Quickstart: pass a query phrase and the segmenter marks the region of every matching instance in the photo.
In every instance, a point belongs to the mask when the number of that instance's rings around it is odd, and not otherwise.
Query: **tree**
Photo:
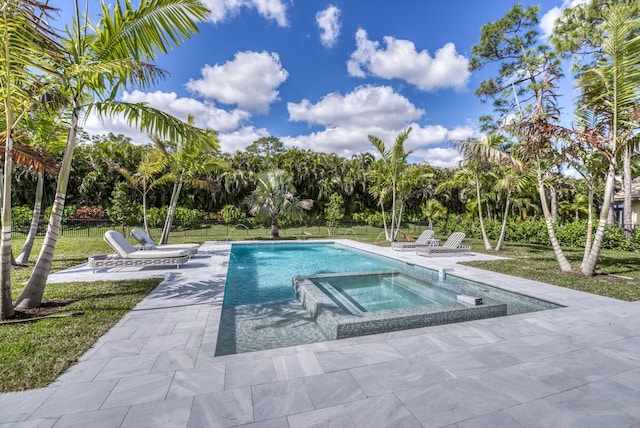
[[[329,224],[330,228],[335,231],[335,229],[341,219],[344,218],[344,201],[341,195],[337,193],[333,193],[330,197],[328,203],[325,208],[325,218]]]
[[[270,238],[279,238],[279,228],[278,221],[281,214],[286,213],[294,217],[300,217],[304,211],[310,210],[313,205],[313,200],[309,199],[298,199],[295,195],[295,190],[292,185],[292,178],[288,173],[283,170],[273,170],[257,174],[257,187],[245,200],[245,204],[248,206],[250,214],[259,218],[266,218],[270,220],[271,228]]]
[[[54,113],[48,109],[42,108],[31,113],[22,123],[22,132],[25,132],[25,138],[30,144],[30,148],[18,158],[14,154],[14,158],[18,164],[23,164],[30,171],[34,172],[37,176],[34,206],[29,231],[21,250],[15,261],[18,265],[28,262],[39,225],[42,208],[42,201],[45,175],[56,175],[59,171],[58,162],[45,150],[49,148],[56,149],[58,145],[64,145],[64,126]]]
[[[446,216],[447,210],[437,199],[433,198],[428,198],[421,206],[421,210],[422,214],[429,222],[428,229],[433,229],[433,221],[437,220]]]
[[[219,147],[217,140],[217,132],[210,130],[206,130],[203,138],[186,140],[178,142],[165,142],[156,137],[152,138],[158,148],[164,155],[170,170],[171,177],[173,177],[173,188],[163,230],[159,243],[163,245],[167,243],[181,190],[183,185],[187,184],[212,191],[216,189],[214,181],[207,176],[214,171],[221,170],[227,166],[217,155]],[[190,116],[189,123],[193,120]]]
[[[165,169],[167,165],[166,157],[159,150],[151,149],[147,149],[143,154],[141,162],[138,164],[137,171],[133,173],[117,164],[112,164],[112,167],[116,169],[125,179],[142,197],[143,224],[147,235],[151,236],[150,231],[147,213],[147,194],[156,187],[173,181],[173,176],[170,174],[164,174],[158,177]]]
[[[51,68],[51,63],[56,61],[60,51],[58,41],[48,23],[52,9],[46,2],[31,0],[5,0],[0,7],[0,52],[0,106],[4,114],[2,128],[5,132],[4,157],[1,218],[2,224],[2,233],[0,239],[0,320],[12,317],[14,313],[11,297],[11,283],[10,274],[12,254],[11,249],[11,192],[13,168],[13,160],[12,155],[15,129],[20,120],[25,117],[34,105],[40,102],[51,87],[44,77],[46,73],[56,72]]]
[[[208,11],[198,0],[140,0],[137,8],[132,8],[130,0],[118,1],[111,7],[101,3],[102,14],[98,22],[94,24],[85,16],[83,21],[77,0],[73,27],[67,30],[68,37],[63,41],[64,59],[56,64],[62,71],[62,77],[56,80],[61,92],[67,94],[70,122],[66,146],[58,179],[52,211],[41,251],[32,274],[16,305],[27,308],[40,306],[56,245],[64,207],[72,160],[77,138],[80,111],[94,112],[100,116],[122,114],[129,124],[138,126],[141,130],[165,137],[173,141],[178,141],[203,138],[203,132],[170,115],[143,104],[135,104],[118,101],[114,98],[121,87],[138,85],[143,87],[164,76],[164,72],[150,63],[161,53],[165,53],[197,32],[197,22],[206,19]]]
[[[405,152],[404,145],[411,131],[411,127],[400,133],[396,138],[394,145],[390,148],[386,148],[384,141],[373,135],[368,136],[369,140],[381,156],[375,167],[372,178],[373,184],[370,189],[370,193],[376,197],[383,216],[383,223],[387,242],[394,242],[401,226],[403,206],[398,194],[399,181],[402,179],[403,172],[407,169],[408,165],[407,159],[411,152]],[[390,198],[391,202],[391,216],[390,223],[387,223],[386,213],[384,208],[385,202]]]
[[[605,8],[603,14],[604,18],[603,31],[605,38],[602,44],[602,52],[593,67],[580,71],[578,83],[583,93],[582,109],[590,112],[598,118],[598,127],[601,131],[600,138],[595,142],[608,161],[603,202],[591,250],[582,266],[582,272],[586,275],[593,275],[603,240],[608,215],[615,186],[615,177],[618,172],[618,159],[628,145],[635,131],[634,121],[640,101],[640,19],[637,14],[637,6],[630,4],[613,4]]]
[[[546,170],[555,165],[554,160],[559,156],[549,140],[547,125],[558,120],[559,113],[556,101],[556,83],[561,74],[559,60],[549,46],[540,43],[538,7],[522,8],[521,4],[515,4],[505,16],[494,22],[484,25],[481,30],[480,42],[472,47],[473,58],[470,62],[470,71],[476,71],[492,63],[499,63],[499,69],[496,76],[483,81],[475,92],[484,101],[492,98],[495,111],[502,115],[504,123],[522,139],[520,148],[523,161],[530,162],[535,168],[539,196],[549,237],[561,270],[566,272],[572,269],[561,248],[553,227],[553,220],[547,202],[544,178]],[[523,126],[529,131],[523,133]]]

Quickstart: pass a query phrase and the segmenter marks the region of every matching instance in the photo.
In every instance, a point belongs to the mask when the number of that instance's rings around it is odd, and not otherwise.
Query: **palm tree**
[[[59,173],[59,165],[46,150],[48,148],[56,150],[59,146],[64,146],[64,125],[57,119],[57,115],[46,109],[41,109],[28,116],[21,126],[26,135],[32,149],[22,155],[22,162],[14,154],[14,158],[19,165],[21,163],[36,174],[37,178],[33,213],[28,234],[20,252],[14,261],[19,264],[28,262],[39,225],[42,208],[42,200],[45,174],[52,175]]]
[[[44,77],[46,73],[55,72],[50,64],[56,61],[60,50],[56,38],[48,24],[52,9],[47,3],[33,0],[5,0],[0,7],[0,52],[0,107],[4,113],[4,121],[1,127],[5,132],[4,145],[5,150],[3,174],[1,221],[2,231],[0,242],[0,319],[5,319],[13,316],[14,312],[11,299],[11,286],[10,273],[12,256],[11,251],[11,188],[13,168],[13,158],[14,132],[19,121],[26,116],[33,106],[38,103],[51,87]]]
[[[283,170],[273,170],[257,174],[257,187],[245,200],[245,204],[249,207],[249,211],[251,215],[261,218],[269,218],[271,225],[270,237],[274,239],[279,237],[279,228],[278,221],[281,214],[287,213],[295,217],[301,216],[303,212],[311,209],[313,205],[313,200],[309,199],[305,199],[299,200],[295,195],[295,190],[292,185],[292,178],[288,173]]]
[[[368,136],[369,140],[381,156],[373,173],[373,184],[370,189],[370,193],[375,196],[382,213],[386,240],[389,242],[394,242],[399,231],[402,218],[402,210],[403,206],[398,194],[399,181],[401,180],[403,172],[407,169],[408,165],[407,159],[411,152],[406,152],[403,146],[411,131],[411,127],[403,131],[397,136],[393,147],[386,149],[384,141],[373,135]],[[391,217],[390,222],[388,225],[384,206],[385,202],[390,198],[391,202]]]
[[[421,205],[421,209],[422,215],[428,219],[429,223],[428,229],[433,229],[433,221],[442,218],[446,217],[447,210],[437,199],[433,198],[429,198]]]
[[[164,155],[173,178],[173,189],[165,222],[159,244],[167,244],[174,216],[181,190],[185,183],[203,189],[212,191],[216,189],[215,182],[207,176],[214,171],[226,168],[226,163],[217,156],[218,145],[216,132],[208,129],[205,133],[208,138],[185,140],[177,144],[165,142],[156,137],[152,138],[158,148]],[[189,123],[193,120],[190,116]]]
[[[583,91],[583,109],[593,111],[600,119],[600,128],[604,129],[599,146],[608,160],[608,165],[605,180],[605,191],[599,219],[591,249],[582,266],[582,273],[589,276],[593,275],[604,237],[605,228],[613,194],[615,190],[615,177],[618,172],[618,160],[634,133],[632,114],[640,103],[640,26],[636,11],[636,5],[617,3],[609,6],[604,11],[604,32],[606,36],[602,46],[602,55],[594,66],[582,72],[578,82]]]
[[[70,123],[66,146],[58,179],[52,211],[42,248],[34,269],[17,303],[21,307],[36,307],[40,305],[53,257],[60,227],[73,155],[77,137],[80,111],[94,112],[102,116],[121,114],[130,124],[137,125],[141,130],[165,137],[173,141],[178,141],[204,138],[203,132],[166,113],[154,109],[144,104],[134,104],[117,101],[115,97],[119,89],[127,85],[149,85],[164,76],[164,72],[150,63],[161,53],[165,53],[197,32],[197,22],[206,19],[208,11],[198,0],[141,0],[135,10],[131,5],[130,0],[116,1],[113,8],[101,3],[102,15],[97,23],[91,23],[86,15],[83,22],[78,0],[74,0],[75,16],[72,28],[67,30],[68,38],[63,41],[65,59],[57,64],[64,74],[57,80],[62,92],[67,94],[69,101]]]
[[[142,154],[142,159],[138,166],[137,171],[133,173],[117,164],[112,164],[111,167],[117,170],[134,189],[142,196],[143,218],[143,222],[146,234],[150,236],[150,232],[147,214],[147,194],[156,187],[173,181],[173,174],[164,174],[158,177],[167,167],[166,157],[158,150],[152,149],[148,149]]]

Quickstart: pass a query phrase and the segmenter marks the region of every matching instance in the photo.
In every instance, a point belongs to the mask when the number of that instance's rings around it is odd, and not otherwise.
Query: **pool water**
[[[223,306],[266,303],[291,300],[295,298],[291,288],[293,276],[332,273],[386,270],[400,269],[404,263],[351,249],[339,244],[331,243],[263,243],[258,244],[234,244],[231,251]]]
[[[337,276],[312,279],[313,283],[321,289],[347,312],[352,313],[370,312],[383,310],[407,308],[434,305],[449,305],[457,303],[457,294],[451,290],[441,287],[429,282],[400,273],[373,273],[364,275],[350,276]]]

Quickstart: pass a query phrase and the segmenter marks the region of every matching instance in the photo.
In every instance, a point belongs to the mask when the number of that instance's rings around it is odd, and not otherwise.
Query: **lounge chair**
[[[416,253],[423,256],[433,256],[461,254],[466,254],[470,253],[470,246],[465,245],[461,245],[461,243],[465,237],[464,232],[454,232],[449,237],[445,243],[441,246],[423,247],[416,249]]]
[[[182,244],[156,244],[153,240],[149,235],[139,228],[133,228],[130,233],[133,238],[137,241],[143,250],[174,250],[185,249],[189,250],[191,256],[197,253],[200,246],[199,244],[192,244],[188,243]]]
[[[89,264],[95,273],[96,268],[103,267],[122,267],[135,266],[158,265],[175,265],[179,269],[180,265],[188,261],[191,253],[187,249],[165,250],[138,250],[132,245],[127,240],[123,235],[118,232],[113,230],[105,232],[104,239],[114,250],[117,254],[109,255],[100,255],[89,257]]]
[[[423,231],[419,237],[415,241],[411,242],[392,242],[391,246],[393,250],[402,251],[408,251],[413,250],[418,248],[427,247],[438,246],[439,240],[433,238],[434,232],[433,230],[428,229]]]

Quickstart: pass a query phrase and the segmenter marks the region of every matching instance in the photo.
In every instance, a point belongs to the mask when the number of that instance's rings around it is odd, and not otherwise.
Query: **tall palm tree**
[[[52,149],[55,151],[64,146],[64,125],[58,118],[54,111],[45,108],[37,110],[26,117],[21,126],[22,130],[25,134],[33,153],[26,153],[27,167],[37,175],[34,205],[29,231],[21,250],[14,262],[20,264],[28,262],[39,225],[42,208],[42,202],[45,174],[52,175],[59,173],[59,165],[47,151]]]
[[[121,102],[115,99],[119,89],[125,86],[147,86],[166,74],[151,63],[159,54],[167,52],[197,32],[197,22],[206,19],[208,11],[198,0],[140,0],[137,8],[133,8],[130,0],[118,1],[111,7],[103,2],[101,6],[101,15],[98,23],[91,23],[86,15],[82,18],[78,0],[74,0],[75,16],[72,28],[67,29],[67,38],[63,41],[64,59],[57,64],[64,74],[57,82],[69,99],[70,123],[66,146],[58,179],[52,211],[42,248],[33,272],[17,302],[20,307],[36,307],[40,305],[53,257],[61,223],[72,160],[77,138],[79,117],[82,111],[95,112],[102,117],[121,113],[130,124],[138,126],[142,130],[176,141],[204,138],[203,132],[166,113],[154,109],[146,105]]]
[[[205,134],[208,138],[185,140],[178,143],[165,142],[156,137],[152,138],[157,147],[164,155],[173,178],[173,188],[163,230],[159,243],[166,244],[168,240],[174,216],[181,190],[185,183],[203,189],[212,191],[216,189],[215,182],[207,176],[214,171],[225,169],[226,163],[216,154],[219,147],[217,140],[217,132],[208,129]],[[193,120],[190,116],[189,123]]]
[[[313,205],[313,200],[309,199],[298,199],[295,195],[295,190],[292,185],[292,178],[285,170],[273,170],[257,174],[257,188],[245,199],[245,203],[249,208],[250,214],[260,218],[269,218],[271,225],[270,237],[275,239],[279,237],[279,217],[284,213],[288,213],[294,217],[302,215],[303,212],[311,209]]]
[[[633,120],[631,116],[640,103],[640,23],[635,5],[620,3],[615,3],[606,7],[603,13],[605,38],[602,44],[602,56],[594,66],[582,72],[578,81],[584,95],[584,103],[582,108],[596,112],[601,119],[600,125],[605,129],[603,151],[608,160],[608,164],[603,202],[596,231],[591,249],[581,269],[584,275],[593,276],[604,237],[605,228],[613,194],[615,190],[615,177],[618,172],[618,161],[634,132]]]
[[[403,206],[398,194],[399,182],[402,178],[402,174],[408,168],[408,163],[407,159],[411,152],[406,152],[404,146],[405,142],[409,136],[412,128],[408,128],[400,133],[396,138],[394,145],[390,148],[387,148],[382,140],[372,134],[368,136],[369,140],[381,156],[378,165],[373,174],[373,184],[370,189],[370,192],[377,197],[377,201],[382,213],[386,240],[389,242],[394,242],[399,231],[402,218],[402,210]],[[391,202],[391,214],[390,223],[387,223],[386,213],[384,208],[385,202],[390,198]]]
[[[11,298],[11,284],[10,273],[12,256],[11,251],[11,188],[13,168],[13,160],[12,156],[15,130],[20,120],[27,115],[33,105],[39,103],[41,98],[51,88],[45,78],[46,73],[56,72],[51,66],[60,50],[54,33],[49,25],[51,8],[44,2],[32,0],[4,0],[0,6],[0,107],[4,115],[1,128],[5,131],[4,146],[5,150],[3,174],[1,221],[2,221],[2,233],[0,239],[0,319],[10,318],[14,313]]]

